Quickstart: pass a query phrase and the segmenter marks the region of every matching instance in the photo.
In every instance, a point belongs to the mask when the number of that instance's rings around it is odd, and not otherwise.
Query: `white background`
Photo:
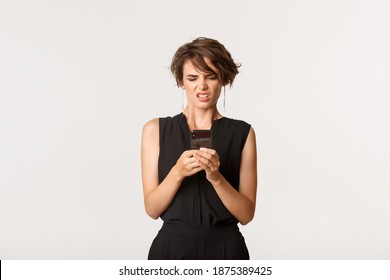
[[[358,1],[354,0],[300,1],[279,0],[255,1],[200,0],[196,1],[130,1],[86,0],[52,1],[0,0],[0,259],[145,259],[150,245],[162,223],[146,216],[143,206],[140,161],[141,132],[143,124],[151,118],[178,114],[181,109],[181,93],[169,71],[170,59],[179,46],[199,36],[215,38],[228,48],[236,61],[243,65],[233,88],[227,92],[225,116],[248,121],[257,133],[259,168],[258,202],[255,219],[242,228],[252,259],[390,259],[390,178],[390,131],[389,126],[390,110],[390,3],[385,0]]]

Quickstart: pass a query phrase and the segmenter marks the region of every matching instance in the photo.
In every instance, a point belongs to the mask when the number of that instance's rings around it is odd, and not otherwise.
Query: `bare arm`
[[[200,165],[206,172],[207,179],[210,181],[221,200],[224,205],[239,222],[244,225],[248,223],[253,219],[255,210],[256,202],[257,180],[257,161],[256,142],[254,130],[251,128],[242,152],[242,155],[240,167],[240,179],[238,192],[231,185],[223,176],[219,171],[219,157],[213,149],[201,149],[201,151],[197,152],[196,158],[201,162]]]
[[[157,219],[168,207],[174,198],[184,178],[194,174],[201,170],[201,169],[193,156],[194,152],[192,151],[185,151],[178,160],[176,164],[170,171],[164,180],[159,185],[158,180],[158,172],[159,142],[159,119],[154,119],[145,124],[142,134],[141,154],[142,176],[145,209],[148,215],[154,219]]]

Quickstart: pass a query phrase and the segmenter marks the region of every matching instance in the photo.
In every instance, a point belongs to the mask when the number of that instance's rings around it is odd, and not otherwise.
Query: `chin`
[[[198,105],[197,106],[197,107],[202,109],[206,109],[211,108],[216,106],[209,103],[205,103],[207,104],[203,103]]]

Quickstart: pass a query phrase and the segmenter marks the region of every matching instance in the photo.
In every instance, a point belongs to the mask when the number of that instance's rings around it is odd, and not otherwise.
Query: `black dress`
[[[238,221],[225,207],[215,191],[212,185],[206,178],[204,170],[184,179],[172,203],[160,217],[164,222],[163,226],[154,240],[149,252],[148,259],[249,259],[249,254],[244,239],[237,226]],[[211,128],[212,132],[212,148],[216,150],[220,158],[220,172],[229,183],[237,190],[239,186],[239,177],[241,154],[250,130],[250,125],[243,121],[223,117],[214,121]],[[190,132],[185,115],[181,113],[173,117],[159,118],[160,151],[158,163],[159,184],[162,182],[183,152],[190,149]]]

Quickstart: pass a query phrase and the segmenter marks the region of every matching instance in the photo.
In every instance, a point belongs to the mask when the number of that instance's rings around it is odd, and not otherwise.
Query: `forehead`
[[[185,62],[183,65],[183,73],[184,75],[189,74],[202,74],[200,75],[210,74],[210,72],[206,72],[202,70],[195,66],[192,60],[189,59],[185,61]],[[218,70],[211,62],[206,56],[204,59],[204,60],[208,67],[212,69],[215,73],[218,73]]]

